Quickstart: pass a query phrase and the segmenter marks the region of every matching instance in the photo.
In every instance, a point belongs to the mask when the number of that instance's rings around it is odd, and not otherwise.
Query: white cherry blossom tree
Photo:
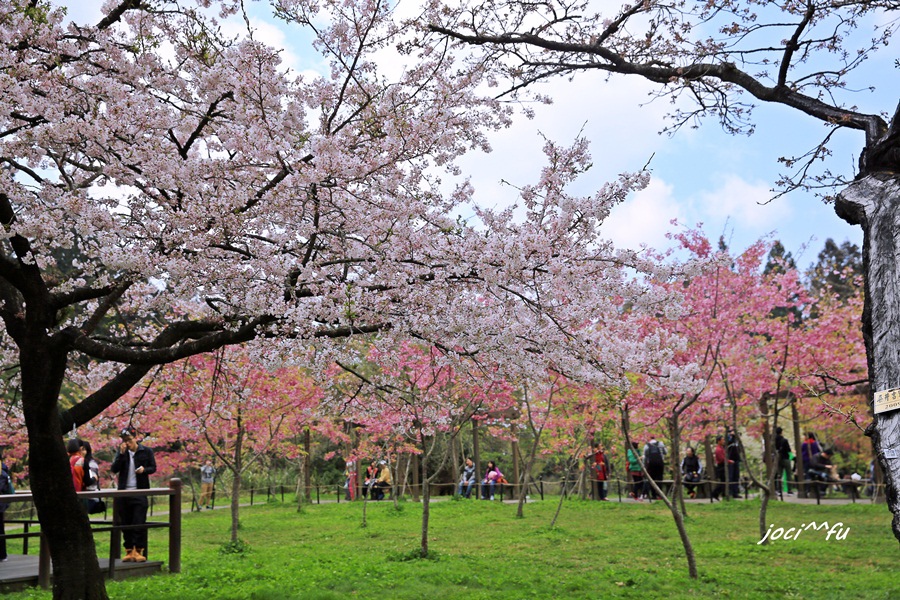
[[[526,219],[516,223],[512,212],[481,212],[478,229],[457,218],[458,206],[472,201],[472,188],[464,181],[453,186],[456,158],[472,147],[487,149],[485,132],[509,123],[509,111],[479,92],[491,85],[481,64],[455,62],[443,41],[424,47],[412,43],[419,31],[395,18],[389,3],[279,0],[273,10],[289,24],[311,34],[328,70],[321,76],[290,74],[280,63],[279,52],[257,41],[251,29],[233,39],[223,35],[215,18],[241,18],[242,3],[183,2],[172,0],[108,1],[100,22],[75,24],[41,0],[14,0],[0,5],[0,179],[0,306],[4,360],[17,374],[4,382],[9,396],[20,399],[30,446],[29,465],[34,500],[54,566],[54,598],[107,598],[88,523],[71,486],[62,434],[91,420],[133,388],[155,366],[252,339],[268,354],[307,353],[315,345],[318,358],[333,356],[334,342],[372,333],[425,340],[456,354],[491,353],[491,363],[558,368],[596,378],[642,364],[659,348],[636,338],[620,320],[623,305],[665,313],[673,300],[628,275],[656,268],[637,254],[615,252],[598,237],[598,225],[613,204],[646,181],[646,174],[627,176],[586,199],[567,195],[563,188],[590,165],[583,140],[566,150],[548,144],[550,164],[534,187],[522,188]],[[390,79],[377,63],[380,55],[407,63]]]

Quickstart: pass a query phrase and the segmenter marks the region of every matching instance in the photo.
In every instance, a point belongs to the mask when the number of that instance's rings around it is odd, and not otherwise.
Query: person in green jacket
[[[640,501],[643,487],[643,472],[640,464],[638,450],[638,443],[632,440],[632,448],[627,449],[626,456],[628,467],[628,473],[631,478],[630,491],[629,495],[634,499]]]

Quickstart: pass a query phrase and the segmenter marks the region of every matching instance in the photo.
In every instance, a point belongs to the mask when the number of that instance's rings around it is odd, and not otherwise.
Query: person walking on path
[[[791,491],[790,481],[792,480],[791,457],[791,448],[788,440],[783,434],[783,430],[780,426],[776,428],[775,448],[776,470],[776,489],[781,490],[790,495]],[[787,482],[783,481],[785,473],[787,476]]]
[[[205,507],[210,510],[213,493],[216,471],[210,460],[207,460],[200,470],[201,480],[201,495],[198,504],[199,508]]]
[[[656,482],[659,486],[664,477],[666,450],[665,445],[656,439],[653,435],[643,448],[643,459],[649,478]],[[659,498],[648,479],[645,483],[645,497],[653,499]]]
[[[631,479],[631,484],[630,495],[634,500],[641,501],[643,492],[643,473],[638,454],[638,442],[632,440],[632,447],[627,449],[626,457],[628,473]]]

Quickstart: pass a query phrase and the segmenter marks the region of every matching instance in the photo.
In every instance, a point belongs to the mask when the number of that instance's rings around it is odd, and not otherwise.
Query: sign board
[[[900,409],[900,388],[896,388],[894,389],[876,392],[874,398],[874,414],[877,414]]]

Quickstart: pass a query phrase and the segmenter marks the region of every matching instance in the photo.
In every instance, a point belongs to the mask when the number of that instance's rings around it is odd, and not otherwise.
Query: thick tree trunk
[[[108,598],[99,565],[87,513],[76,495],[63,439],[58,408],[58,398],[65,371],[66,357],[63,351],[55,352],[52,342],[35,343],[35,351],[23,350],[20,355],[22,383],[22,402],[29,442],[29,465],[32,491],[42,531],[50,550],[53,572],[53,598],[57,600],[68,599],[104,600]]]
[[[863,332],[867,354],[871,393],[900,387],[900,270],[900,176],[895,173],[873,173],[860,178],[839,194],[835,207],[838,215],[850,223],[861,225],[864,235],[863,251],[865,282],[863,321]],[[900,410],[875,415],[873,423],[867,428],[867,433],[872,437],[875,455],[883,470],[887,505],[893,515],[892,528],[895,536],[900,541]]]

